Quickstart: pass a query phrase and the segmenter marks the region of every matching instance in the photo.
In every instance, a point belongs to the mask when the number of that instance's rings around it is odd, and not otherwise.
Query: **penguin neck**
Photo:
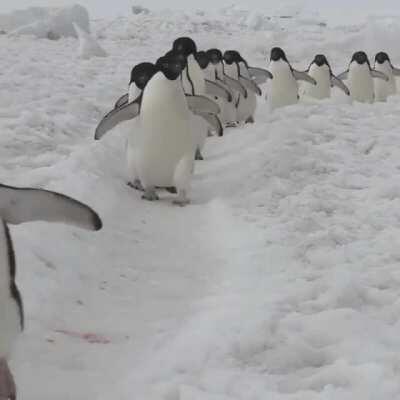
[[[135,100],[141,95],[142,91],[142,90],[138,88],[134,82],[132,82],[129,87],[128,96],[128,101],[131,102]]]

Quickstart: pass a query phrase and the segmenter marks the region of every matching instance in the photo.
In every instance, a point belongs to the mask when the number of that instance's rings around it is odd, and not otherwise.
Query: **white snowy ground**
[[[394,64],[400,61],[400,50],[395,47],[400,29],[392,25],[384,29],[380,23],[334,29],[291,23],[286,30],[273,23],[268,31],[255,31],[237,24],[234,16],[216,16],[207,24],[205,15],[171,16],[166,19],[153,15],[113,21],[95,21],[93,28],[110,57],[88,60],[77,59],[77,40],[54,41],[0,36],[0,182],[17,185],[31,185],[62,191],[92,205],[104,219],[104,229],[95,235],[64,226],[34,223],[12,228],[18,263],[18,283],[25,299],[27,326],[12,359],[21,399],[38,400],[139,400],[375,400],[400,398],[400,97],[393,97],[387,104],[348,105],[341,96],[323,103],[304,103],[268,114],[264,102],[260,101],[255,125],[228,131],[223,138],[210,138],[205,149],[206,161],[197,163],[190,207],[175,208],[166,194],[159,203],[143,202],[138,193],[126,186],[124,157],[125,139],[123,127],[96,143],[92,134],[99,119],[126,88],[131,67],[138,62],[156,59],[177,35],[190,34],[204,47],[238,48],[254,65],[265,66],[264,56],[273,45],[282,45],[295,65],[305,68],[315,53],[322,51],[330,57],[337,73],[346,68],[351,52],[364,48],[370,51],[386,49],[392,53]]]

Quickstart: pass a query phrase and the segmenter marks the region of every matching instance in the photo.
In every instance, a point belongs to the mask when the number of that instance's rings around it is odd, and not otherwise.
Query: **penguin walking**
[[[188,203],[187,194],[193,169],[194,155],[195,150],[193,137],[190,128],[191,111],[203,116],[208,120],[208,115],[217,115],[220,110],[216,103],[204,96],[185,95],[181,83],[181,75],[187,66],[184,57],[170,55],[159,59],[156,66],[157,72],[146,82],[139,97],[133,101],[119,108],[115,108],[104,117],[96,129],[95,139],[99,139],[106,133],[123,121],[139,117],[139,127],[134,143],[132,162],[134,167],[135,177],[139,180],[145,191],[143,198],[147,200],[157,200],[158,196],[156,192],[157,187],[173,187],[177,189],[178,195],[175,204],[184,205]]]
[[[239,121],[243,121],[246,123],[250,123],[254,122],[254,115],[257,104],[256,96],[262,96],[262,91],[254,81],[251,76],[248,65],[239,52],[235,50],[229,50],[224,53],[224,61],[226,74],[239,81],[247,90],[247,96],[244,96],[238,93],[237,100],[237,116]],[[269,75],[268,78],[272,79],[272,74],[266,71]]]
[[[344,83],[333,74],[331,67],[325,55],[321,54],[317,54],[314,59],[306,71],[317,83],[315,86],[306,82],[304,85],[304,95],[320,100],[328,98],[331,96],[331,87],[337,87],[342,91],[348,96],[350,95],[350,91]]]
[[[378,78],[388,83],[389,79],[384,73],[371,68],[370,62],[366,53],[362,51],[359,51],[354,53],[350,62],[349,68],[337,77],[340,79],[345,80],[347,79],[351,97],[353,101],[364,103],[374,103],[374,85],[373,78]]]
[[[8,364],[8,360],[11,354],[18,335],[24,328],[24,315],[22,298],[16,283],[16,262],[13,244],[8,224],[18,224],[33,221],[59,222],[73,225],[88,230],[96,231],[102,229],[102,221],[95,211],[86,205],[62,194],[45,190],[30,188],[19,188],[0,184],[0,322],[0,399],[16,400],[16,385]]]
[[[301,80],[316,85],[316,81],[305,72],[298,71],[293,68],[287,59],[285,52],[280,47],[276,47],[271,50],[270,59],[269,70],[273,76],[273,79],[268,81],[266,98],[270,110],[298,103],[299,97],[298,91],[299,89],[297,81]]]
[[[225,73],[225,67],[222,52],[218,49],[214,48],[206,51],[210,59],[210,70],[209,74],[214,77],[216,82],[226,87],[232,93],[234,98],[240,94],[247,97],[247,92],[243,85],[237,80],[231,77]],[[230,103],[224,102],[222,104],[222,112],[221,116],[223,121],[226,126],[231,127],[237,126],[238,119],[237,116],[237,105],[235,101]]]
[[[383,52],[376,53],[375,59],[374,70],[384,73],[389,79],[387,82],[381,79],[374,79],[374,85],[375,101],[386,101],[389,96],[396,94],[397,91],[396,76],[400,76],[400,69],[394,67],[387,53]]]

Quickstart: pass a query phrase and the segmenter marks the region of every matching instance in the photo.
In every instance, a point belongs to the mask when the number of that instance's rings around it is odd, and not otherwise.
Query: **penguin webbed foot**
[[[202,155],[200,150],[198,149],[196,149],[195,158],[195,160],[200,161],[204,160],[204,159]]]
[[[136,190],[144,192],[143,191],[145,190],[139,179],[136,179],[132,182],[128,182],[127,185],[132,188]]]
[[[14,379],[7,362],[5,359],[0,359],[0,400],[16,400],[16,387]]]
[[[142,199],[150,201],[155,201],[159,200],[159,197],[156,192],[154,188],[147,188],[144,190],[144,194],[142,195]]]

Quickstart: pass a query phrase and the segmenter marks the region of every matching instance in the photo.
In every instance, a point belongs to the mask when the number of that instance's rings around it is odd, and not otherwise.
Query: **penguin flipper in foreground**
[[[207,94],[214,95],[222,98],[229,102],[232,102],[232,94],[226,88],[219,84],[215,82],[206,79],[205,82],[205,89]]]
[[[308,72],[300,71],[293,69],[292,71],[295,79],[298,80],[304,81],[314,85],[318,85],[317,84],[316,80],[309,75],[306,73]]]
[[[119,108],[127,104],[128,104],[129,100],[129,95],[130,94],[126,93],[120,97],[116,102],[114,108]]]
[[[375,78],[381,79],[387,82],[389,81],[389,77],[385,74],[381,72],[374,69],[371,69],[371,75],[374,79]]]
[[[340,80],[344,80],[348,79],[349,74],[349,70],[347,70],[341,73],[342,74],[337,75],[337,78]]]
[[[40,189],[28,188],[20,188],[8,186],[0,184],[0,216],[6,223],[17,224],[33,221],[38,221],[59,222],[79,227],[88,230],[100,230],[102,227],[102,221],[96,212],[88,206],[78,201],[59,193]]]
[[[205,96],[199,95],[193,95],[185,94],[188,106],[191,111],[195,114],[209,113],[214,114],[220,114],[221,110],[218,104],[212,100]]]
[[[99,140],[103,136],[109,131],[122,122],[133,119],[139,115],[140,109],[141,96],[134,101],[129,103],[118,108],[115,108],[105,115],[98,125],[95,131],[95,140]]]
[[[273,75],[267,70],[261,68],[253,67],[248,67],[248,70],[250,75],[256,84],[261,84],[265,83],[268,79],[273,79]]]
[[[259,96],[263,95],[262,94],[262,92],[260,88],[253,80],[245,78],[246,77],[240,76],[239,77],[239,82],[248,90],[252,92],[253,92]]]
[[[229,87],[230,87],[241,94],[247,98],[247,92],[244,86],[237,80],[232,78],[227,75],[224,75],[224,78]]]
[[[332,87],[336,87],[343,91],[345,94],[349,96],[350,95],[350,91],[346,85],[337,77],[333,75],[331,75],[331,85]]]

